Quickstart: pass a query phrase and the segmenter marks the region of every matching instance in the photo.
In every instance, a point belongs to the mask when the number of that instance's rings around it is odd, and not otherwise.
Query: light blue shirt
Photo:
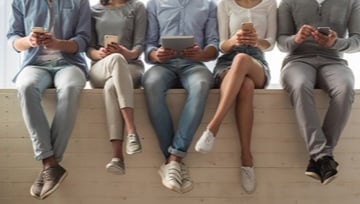
[[[89,45],[91,34],[91,12],[88,0],[53,0],[54,34],[57,39],[72,40],[76,42],[78,46],[78,52],[74,54],[70,53],[61,53],[63,58],[69,63],[79,67],[87,74],[87,65],[83,54]],[[51,18],[47,1],[45,0],[33,0],[29,1],[19,0],[13,0],[11,7],[12,13],[9,23],[10,26],[7,35],[8,41],[12,47],[15,39],[24,37],[30,34],[32,27],[43,27],[47,30],[50,26]],[[30,48],[24,52],[22,64],[22,69],[27,66],[33,64],[43,48],[41,46],[33,48]]]
[[[190,35],[194,36],[195,43],[196,43],[203,49],[208,46],[212,46],[218,48],[219,39],[217,29],[217,8],[215,0],[149,0],[147,5],[148,17],[148,27],[146,39],[146,43],[145,58],[147,62],[151,63],[148,56],[151,51],[155,50],[161,46],[160,36],[179,36]]]

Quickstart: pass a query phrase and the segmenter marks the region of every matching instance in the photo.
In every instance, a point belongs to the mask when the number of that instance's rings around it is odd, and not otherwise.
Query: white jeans
[[[123,130],[124,126],[121,111],[122,108],[134,108],[134,87],[139,87],[142,74],[143,74],[144,68],[143,64],[139,62],[129,63],[126,60],[121,54],[112,54],[108,56],[92,65],[90,72],[90,83],[93,88],[104,88],[104,95],[108,132],[109,130],[110,140],[123,140]]]
[[[41,160],[53,156],[59,162],[61,161],[74,125],[76,116],[79,96],[86,82],[86,78],[84,72],[78,67],[71,65],[63,65],[54,67],[42,66],[29,66],[23,69],[17,77],[16,84],[19,99],[24,121],[30,136],[36,160]],[[55,115],[50,126],[47,119],[41,104],[42,95],[45,90],[52,87],[56,87],[57,103]]]

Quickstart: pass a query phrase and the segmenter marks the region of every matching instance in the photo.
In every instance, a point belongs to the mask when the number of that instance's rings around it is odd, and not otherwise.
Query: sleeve
[[[11,13],[9,21],[9,28],[7,33],[8,43],[10,47],[14,47],[13,48],[16,52],[20,52],[13,46],[14,41],[19,38],[27,36],[26,35],[25,30],[24,19],[24,15],[22,11],[24,10],[23,6],[25,6],[19,2],[21,1],[13,1],[11,5]]]
[[[333,48],[341,52],[345,52],[349,53],[358,52],[360,51],[360,25],[359,21],[360,17],[360,1],[352,1],[353,3],[348,23],[348,38],[338,38]]]
[[[294,25],[293,18],[290,5],[289,5],[288,1],[284,0],[282,0],[279,6],[277,16],[278,33],[277,37],[278,47],[280,51],[285,52],[290,52],[295,49],[298,45],[296,44],[294,40],[296,32],[296,26]]]
[[[218,24],[219,36],[220,41],[219,48],[222,52],[224,52],[221,48],[223,43],[230,38],[229,27],[229,17],[225,6],[226,1],[222,0],[221,1],[218,6],[217,15]]]
[[[160,45],[158,44],[159,36],[160,36],[159,29],[159,24],[157,19],[156,8],[156,1],[152,0],[149,0],[147,4],[147,23],[146,42],[145,57],[145,61],[148,63],[152,63],[149,59],[149,55],[151,51],[156,50]]]
[[[210,8],[208,19],[205,28],[205,47],[213,46],[214,47],[218,50],[219,39],[217,21],[217,7],[216,2],[212,1],[211,0],[209,10]]]
[[[88,0],[81,0],[79,12],[79,20],[76,26],[75,31],[75,36],[70,40],[74,40],[77,43],[78,47],[78,52],[85,52],[88,47],[90,43],[91,35],[91,12]]]
[[[264,51],[269,51],[273,49],[275,44],[277,31],[277,5],[275,0],[274,0],[270,6],[268,12],[268,22],[266,35],[265,40],[269,42],[270,44],[270,46]]]
[[[144,45],[146,29],[147,25],[147,21],[146,10],[144,5],[142,2],[138,2],[138,4],[136,9],[135,26],[134,37],[133,48],[131,49],[136,49],[140,51],[140,55],[144,50]]]

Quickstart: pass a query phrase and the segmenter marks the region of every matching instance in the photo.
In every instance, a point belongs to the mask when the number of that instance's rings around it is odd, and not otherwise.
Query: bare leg
[[[113,158],[119,158],[120,160],[124,160],[122,149],[123,145],[123,140],[113,140],[111,141],[113,153],[111,154],[113,154]]]
[[[133,108],[126,107],[121,109],[121,113],[123,117],[124,122],[126,127],[127,134],[136,133],[136,129],[135,125],[134,120]]]
[[[213,134],[216,135],[219,129],[221,123],[224,118],[229,110],[231,106],[234,102],[243,84],[245,77],[249,77],[254,81],[255,85],[259,87],[263,86],[265,79],[264,71],[260,64],[247,54],[241,54],[243,53],[237,55],[234,59],[230,69],[222,81],[220,89],[220,100],[216,111],[214,116],[210,122],[208,127]]]
[[[245,78],[243,85],[241,88],[240,92],[237,97],[236,107],[235,114],[239,136],[241,148],[241,155],[242,165],[252,167],[253,165],[252,157],[251,152],[251,139],[253,123],[253,97],[255,85],[253,81],[249,78]]]
[[[54,167],[58,165],[58,163],[55,158],[56,157],[53,156],[46,158],[42,160],[43,168],[44,169],[46,169],[50,167]]]

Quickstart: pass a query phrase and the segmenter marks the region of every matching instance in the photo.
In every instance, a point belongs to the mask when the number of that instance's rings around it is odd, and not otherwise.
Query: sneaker
[[[309,161],[309,163],[305,172],[305,176],[306,175],[317,180],[321,180],[320,173],[317,165],[315,161],[311,158]]]
[[[319,170],[321,178],[321,182],[326,185],[327,184],[334,180],[336,178],[338,163],[332,158],[334,157],[327,156],[320,158],[317,162],[318,167],[319,165]]]
[[[40,199],[41,190],[42,190],[44,183],[43,177],[42,174],[43,171],[41,170],[31,187],[30,190],[30,195],[35,198],[38,199]]]
[[[245,191],[245,192],[250,193],[254,192],[256,187],[256,181],[255,172],[253,167],[246,167],[242,166],[241,169],[241,180],[242,186]]]
[[[181,175],[181,168],[179,163],[175,161],[171,161],[167,164],[163,164],[160,168],[158,172],[160,175],[162,180],[162,184],[167,188],[173,191],[181,193],[182,180]]]
[[[208,153],[212,150],[215,140],[215,138],[212,132],[208,129],[206,129],[198,140],[195,146],[195,150],[198,152],[203,153]]]
[[[191,191],[193,188],[193,181],[192,181],[190,176],[189,173],[188,169],[184,163],[181,163],[180,165],[181,171],[181,175],[182,179],[181,192],[184,193]]]
[[[66,177],[67,176],[67,172],[64,168],[59,165],[58,165],[54,167],[50,167],[44,170],[43,169],[42,175],[44,182],[43,188],[42,188],[40,196],[40,199],[44,199],[50,195],[55,191],[56,191],[62,182]]]
[[[107,172],[118,175],[124,175],[125,173],[125,166],[124,161],[118,158],[112,158],[112,159],[106,166],[106,168]]]
[[[136,133],[134,134],[128,134],[127,138],[126,149],[126,153],[130,155],[133,154],[138,153],[142,151],[142,149],[138,135]]]

